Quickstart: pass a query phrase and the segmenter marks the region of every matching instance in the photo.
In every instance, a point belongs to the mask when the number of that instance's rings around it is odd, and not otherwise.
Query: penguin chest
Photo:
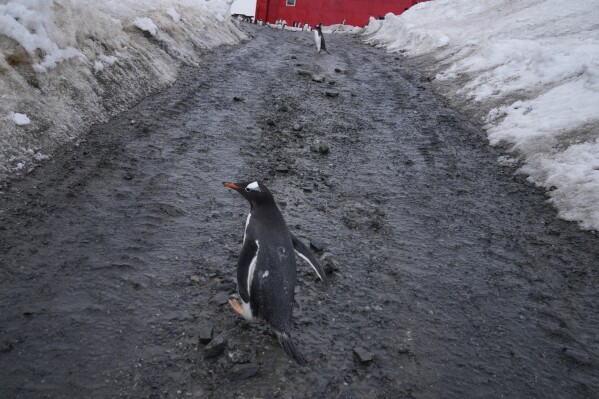
[[[317,29],[316,31],[315,29],[314,34],[314,38],[317,49],[319,52],[321,49],[321,37]]]
[[[292,304],[296,280],[295,257],[293,249],[285,245],[271,245],[267,246],[263,243],[259,243],[259,248],[249,267],[246,282],[250,301],[249,306],[253,317],[258,316],[268,319],[273,314],[287,313],[286,309]]]

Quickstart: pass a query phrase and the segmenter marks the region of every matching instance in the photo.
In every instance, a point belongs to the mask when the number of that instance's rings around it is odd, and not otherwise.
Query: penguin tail
[[[286,353],[290,357],[294,359],[299,365],[304,366],[308,363],[306,360],[296,347],[287,331],[275,331],[280,344],[282,348]]]

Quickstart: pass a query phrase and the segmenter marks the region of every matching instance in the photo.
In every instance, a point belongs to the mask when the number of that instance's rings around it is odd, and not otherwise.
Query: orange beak
[[[223,185],[229,188],[236,189],[240,188],[239,187],[232,183],[224,182]]]

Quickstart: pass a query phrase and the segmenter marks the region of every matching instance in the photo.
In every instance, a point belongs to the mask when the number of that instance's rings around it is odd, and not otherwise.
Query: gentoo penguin
[[[225,182],[224,185],[236,191],[249,201],[251,208],[247,219],[242,247],[237,264],[237,273],[238,293],[241,300],[241,304],[235,299],[228,301],[237,314],[247,320],[261,318],[272,326],[281,346],[287,354],[301,365],[307,363],[292,341],[289,330],[292,319],[292,311],[296,281],[296,267],[295,254],[306,260],[316,272],[321,280],[325,281],[325,274],[320,264],[308,247],[290,232],[282,215],[270,191],[261,182],[249,182],[233,183]]]
[[[316,45],[317,51],[319,53],[323,50],[328,53],[330,54],[326,48],[325,40],[322,31],[322,23],[319,24],[315,26],[314,37]]]

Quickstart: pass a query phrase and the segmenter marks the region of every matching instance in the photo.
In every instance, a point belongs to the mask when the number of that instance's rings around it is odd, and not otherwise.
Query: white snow
[[[510,157],[499,160],[502,165],[520,162],[523,166],[517,171],[526,174],[533,183],[551,189],[547,191],[561,218],[578,222],[582,228],[599,230],[599,3],[595,0],[575,0],[564,3],[559,0],[479,0],[437,0],[418,4],[400,16],[387,15],[385,21],[371,20],[364,33],[366,41],[406,55],[427,74],[435,77],[434,85],[456,105],[468,114],[477,117],[485,125],[491,145],[504,144],[510,147]]]
[[[29,117],[25,114],[10,112],[8,115],[7,119],[11,120],[17,125],[26,125],[31,123]]]
[[[152,91],[173,83],[181,64],[194,65],[199,63],[201,55],[199,50],[225,44],[233,44],[246,37],[229,17],[231,0],[0,0],[0,182],[13,173],[15,163],[35,163],[37,153],[51,154],[63,144],[76,139],[93,123],[105,120],[111,115],[124,109]],[[3,123],[4,116],[15,110],[28,114],[31,119],[28,129],[20,128],[16,119],[8,118],[16,123]],[[153,37],[150,41],[139,29],[148,31]],[[25,149],[37,149],[32,154]]]
[[[254,16],[256,8],[256,0],[234,0],[231,6],[231,14],[242,14],[248,16]]]
[[[158,29],[158,28],[154,23],[151,18],[147,17],[139,17],[134,20],[134,25],[143,31],[147,31],[149,33],[153,36],[156,36]]]
[[[177,12],[175,8],[172,7],[166,10],[167,14],[172,18],[174,22],[180,22],[181,20],[181,15]]]

